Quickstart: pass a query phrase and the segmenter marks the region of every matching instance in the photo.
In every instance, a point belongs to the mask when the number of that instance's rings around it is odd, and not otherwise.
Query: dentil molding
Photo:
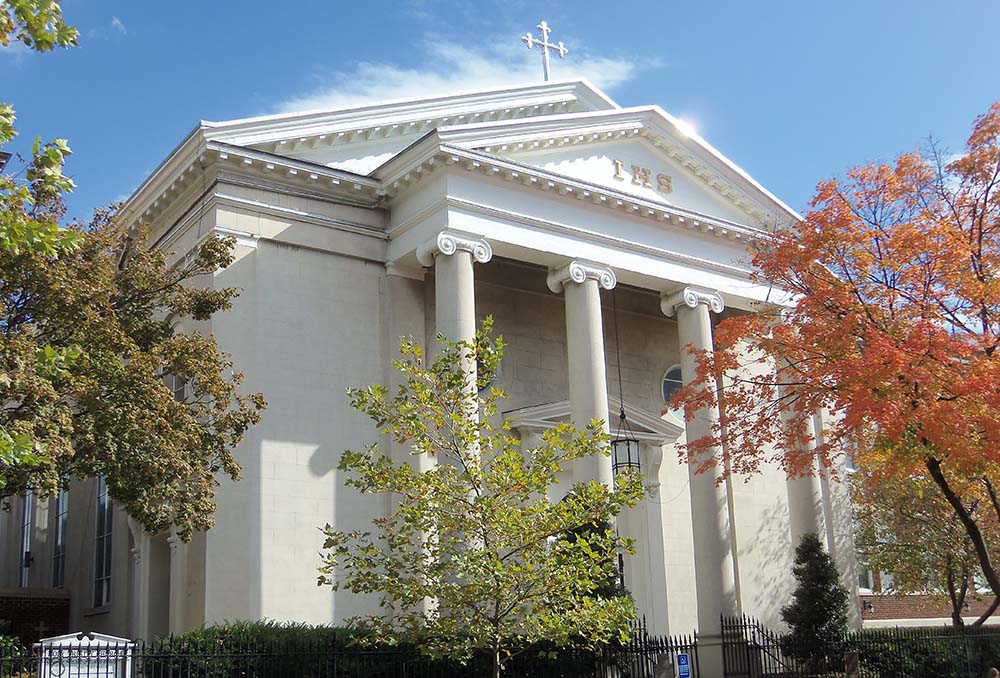
[[[459,251],[470,252],[474,260],[480,263],[486,263],[490,261],[493,255],[491,246],[486,240],[477,235],[451,230],[444,230],[416,250],[416,256],[422,266],[431,266],[437,253],[449,256]]]
[[[712,312],[721,313],[725,307],[723,299],[717,292],[690,287],[685,288],[670,295],[661,295],[661,310],[667,317],[674,317],[677,307],[685,305],[693,309],[700,304],[705,304]]]
[[[581,284],[589,279],[596,280],[601,287],[610,290],[616,286],[617,279],[612,269],[603,265],[587,262],[574,260],[562,267],[550,270],[547,277],[547,284],[550,290],[556,293],[562,292],[566,283],[571,282]]]

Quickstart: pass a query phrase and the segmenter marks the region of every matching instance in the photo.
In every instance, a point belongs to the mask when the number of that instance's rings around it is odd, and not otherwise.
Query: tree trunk
[[[1000,598],[995,597],[991,604],[978,619],[971,624],[971,626],[976,627],[982,626],[992,615],[1000,605]]]
[[[994,596],[1000,597],[1000,579],[993,565],[980,528],[967,509],[964,504],[951,487],[943,473],[940,460],[929,457],[925,459],[925,464],[934,480],[957,515],[974,547],[980,566]]]
[[[946,581],[952,610],[951,615],[953,626],[958,627],[964,626],[964,621],[961,614],[964,602],[967,583],[967,577],[963,578],[962,586],[960,591],[956,591],[956,586],[952,559],[949,555],[946,576]]]

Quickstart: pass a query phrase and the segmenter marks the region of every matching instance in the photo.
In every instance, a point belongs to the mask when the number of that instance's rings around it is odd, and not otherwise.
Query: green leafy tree
[[[400,341],[401,358],[393,363],[405,379],[394,396],[383,385],[348,391],[352,406],[370,417],[384,436],[409,446],[413,457],[428,455],[437,463],[421,473],[406,461],[396,461],[373,445],[363,452],[346,451],[339,465],[348,485],[365,494],[388,494],[395,509],[385,517],[373,520],[373,531],[340,532],[327,525],[320,583],[362,594],[377,594],[382,614],[354,621],[371,630],[370,641],[404,640],[414,642],[428,655],[465,661],[478,651],[490,652],[495,677],[506,660],[538,641],[592,645],[625,637],[636,608],[628,596],[600,595],[614,574],[619,549],[631,552],[632,540],[619,538],[610,526],[623,507],[633,506],[644,494],[638,475],[620,474],[613,489],[596,482],[578,484],[560,501],[548,501],[547,494],[561,468],[583,458],[608,454],[607,438],[595,421],[582,433],[565,424],[546,432],[538,448],[525,451],[504,423],[497,423],[497,402],[506,394],[486,382],[502,358],[502,339],[490,340],[491,321],[487,320],[473,343],[452,343],[439,336],[443,348],[427,366],[421,349],[411,341]],[[481,395],[475,396],[462,365],[474,359],[479,364]]]
[[[66,141],[61,138],[44,144],[37,138],[32,146],[32,158],[16,173],[0,173],[0,257],[7,253],[17,254],[22,251],[42,252],[52,257],[75,250],[79,243],[79,233],[59,228],[59,196],[73,189],[73,182],[62,173],[65,159],[71,152]],[[7,46],[14,39],[39,52],[49,51],[58,46],[66,47],[76,44],[78,32],[63,21],[60,6],[51,0],[0,0],[0,46]],[[13,466],[36,465],[45,460],[44,453],[30,436],[23,432],[13,433],[0,425],[0,472]],[[0,100],[0,165],[4,165],[11,155],[1,150],[16,136],[14,107]],[[52,347],[44,347],[48,361],[64,366],[77,357],[72,350],[59,352]],[[0,385],[9,384],[9,376],[0,373]]]
[[[32,147],[32,157],[18,172],[0,175],[0,252],[17,252],[24,249],[41,251],[50,255],[73,250],[78,244],[80,234],[59,228],[58,219],[61,215],[59,197],[74,187],[72,180],[63,174],[65,160],[71,153],[66,139],[59,139],[46,143],[36,138]],[[78,31],[65,23],[58,3],[53,0],[0,0],[0,46],[6,46],[15,40],[38,52],[49,52],[57,46],[68,47],[77,44]],[[0,150],[16,136],[14,108],[8,103],[0,102]]]
[[[884,455],[878,449],[861,453],[857,471],[850,476],[850,486],[855,524],[855,546],[869,568],[875,571],[892,573],[895,594],[927,594],[947,598],[951,606],[953,626],[963,626],[964,606],[968,599],[979,597],[976,583],[985,581],[972,541],[952,508],[931,479],[922,475],[901,476],[897,473],[884,473]],[[970,482],[958,484],[969,515],[984,527],[983,534],[991,553],[997,553],[1000,536],[989,502],[987,489],[973,478]],[[978,627],[987,621],[1000,603],[1000,599],[993,597],[993,603],[971,624]]]
[[[145,233],[130,233],[109,210],[100,210],[88,228],[77,232],[81,239],[76,250],[56,256],[30,248],[0,256],[0,430],[32,447],[37,458],[26,464],[8,456],[0,458],[0,498],[32,489],[43,496],[56,490],[63,478],[78,479],[105,475],[111,496],[152,532],[174,525],[183,537],[211,526],[216,476],[222,472],[236,479],[240,469],[230,450],[259,418],[264,402],[260,394],[240,395],[241,378],[211,336],[179,330],[184,322],[203,321],[228,308],[237,291],[202,285],[198,282],[232,261],[232,239],[209,239],[178,265],[169,265],[165,251],[147,249]],[[165,374],[185,385],[183,392],[164,383]]]
[[[114,209],[98,210],[88,227],[61,228],[64,195],[74,184],[62,171],[70,149],[63,138],[47,143],[35,139],[31,158],[15,171],[0,175],[0,499],[31,489],[42,497],[55,491],[64,480],[106,475],[110,495],[152,532],[174,525],[183,539],[212,525],[215,489],[220,472],[236,478],[241,471],[230,450],[259,418],[265,403],[259,394],[239,395],[240,376],[210,336],[178,331],[179,323],[204,320],[229,307],[236,291],[203,286],[200,280],[232,262],[232,239],[209,239],[177,265],[169,266],[165,252],[146,250],[146,233],[129,231],[114,219]],[[77,44],[78,31],[64,22],[59,4],[51,0],[0,0],[0,45],[16,40],[39,53]],[[0,102],[0,147],[15,137],[13,107]],[[164,374],[185,384],[182,398],[162,381]]]
[[[13,40],[18,41],[30,48],[40,52],[52,51],[57,46],[61,47],[76,46],[80,31],[64,22],[60,5],[56,0],[0,0],[0,45],[7,46]]]
[[[815,533],[806,533],[797,546],[793,571],[796,584],[791,603],[781,610],[781,617],[791,630],[783,639],[783,651],[815,669],[821,668],[827,658],[836,659],[842,649],[844,638],[847,631],[848,593],[840,581],[836,566]]]

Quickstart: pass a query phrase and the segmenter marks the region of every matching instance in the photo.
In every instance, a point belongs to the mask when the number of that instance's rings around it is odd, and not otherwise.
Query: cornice
[[[597,263],[575,260],[561,267],[550,270],[546,279],[547,285],[552,292],[561,293],[569,281],[580,285],[589,280],[595,280],[600,287],[609,290],[614,289],[617,283],[617,279],[613,270],[609,267]]]
[[[512,429],[541,431],[553,427],[570,416],[570,401],[564,400],[502,412]],[[684,431],[684,427],[677,422],[671,415],[658,416],[633,407],[627,407],[630,421],[645,430],[633,431],[642,442],[650,442],[660,445],[675,442]],[[608,400],[609,416],[617,413],[621,408],[622,404],[619,398],[609,395]]]
[[[229,169],[251,174],[256,173],[295,187],[324,191],[328,199],[333,195],[341,195],[353,204],[368,207],[376,207],[381,199],[381,183],[376,179],[310,162],[293,159],[235,145],[212,141],[197,143],[192,139],[187,147],[173,159],[172,166],[165,166],[139,188],[126,202],[126,217],[133,222],[151,222],[173,204],[176,198],[197,182],[206,183],[206,173],[212,171],[220,172]]]
[[[430,137],[413,146],[412,163],[403,157],[391,167],[383,166],[390,170],[383,177],[383,192],[390,198],[426,178],[438,168],[451,166],[540,190],[583,201],[612,210],[621,210],[632,216],[649,219],[732,240],[751,242],[770,239],[771,234],[764,230],[648,199],[608,187],[572,178],[511,160],[488,155],[480,152],[444,144],[435,145],[435,137]]]
[[[544,231],[563,234],[608,246],[624,251],[674,262],[697,269],[714,271],[727,275],[743,279],[749,278],[749,270],[728,264],[683,254],[586,229],[569,224],[541,219],[530,215],[502,210],[488,205],[450,197],[444,197],[421,210],[405,221],[391,227],[388,233],[390,240],[399,237],[424,220],[430,215],[449,208],[482,215]]]
[[[241,145],[256,146],[275,152],[288,152],[327,147],[342,143],[364,142],[409,134],[422,134],[429,130],[443,125],[519,119],[577,111],[605,110],[619,108],[615,103],[584,79],[510,87],[464,94],[390,102],[337,110],[282,114],[215,123],[203,123],[210,138],[224,140]]]
[[[673,317],[676,313],[677,307],[686,306],[693,309],[702,304],[706,305],[712,312],[721,313],[725,308],[724,301],[718,292],[691,287],[686,287],[681,290],[672,294],[661,295],[661,309],[667,317]]]
[[[438,131],[444,143],[478,149],[490,154],[548,149],[634,137],[643,138],[705,183],[725,199],[761,223],[801,221],[801,216],[699,136],[688,132],[678,120],[655,105],[548,117],[530,120],[444,127]]]

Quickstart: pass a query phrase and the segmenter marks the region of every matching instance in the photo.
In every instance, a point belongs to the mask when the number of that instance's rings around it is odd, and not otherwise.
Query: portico
[[[581,428],[593,420],[601,421],[605,432],[616,418],[619,401],[609,395],[601,294],[615,289],[618,279],[614,270],[597,262],[574,259],[548,268],[545,281],[550,292],[563,294],[569,399],[560,403],[541,404],[515,411],[512,426],[521,433],[529,447],[542,429],[557,415]],[[701,458],[686,467],[689,478],[697,614],[698,626],[706,640],[719,633],[719,615],[739,613],[731,538],[730,513],[724,486],[715,483],[718,469],[698,473]],[[465,317],[474,317],[475,281],[471,252],[504,251],[503,242],[495,246],[485,238],[474,238],[469,231],[444,230],[428,243],[463,237],[464,251],[450,248],[453,253],[432,258],[420,250],[420,262],[435,265],[435,325],[441,333],[454,326],[455,309],[444,304],[456,299],[466,306]],[[677,338],[664,336],[663,341],[705,350],[712,350],[711,315],[721,313],[726,305],[718,291],[689,287],[669,292],[678,282],[662,280],[658,307],[666,317],[675,319]],[[718,410],[707,410],[685,423],[656,414],[658,434],[643,442],[644,472],[654,476],[648,482],[658,487],[664,444],[673,446],[684,431],[688,440],[706,435],[719,419]],[[614,482],[610,457],[593,457],[573,469],[569,482],[596,480],[609,485]],[[667,621],[645,589],[669,579],[662,556],[651,568],[647,566],[637,592],[651,605],[646,612],[654,624]],[[648,507],[642,507],[623,520],[630,530],[650,523]],[[694,370],[693,355],[678,349],[679,359],[685,379],[690,379]],[[452,274],[451,257],[464,256],[466,275]],[[456,338],[471,339],[475,323],[469,320]],[[544,251],[521,255],[526,259],[546,259]],[[640,539],[648,543],[651,531],[663,534],[647,525]],[[721,469],[723,451],[717,449],[713,455]],[[652,523],[662,524],[660,512],[654,511]],[[479,264],[488,264],[490,257],[476,257]],[[630,569],[637,572],[639,567],[631,563]]]

